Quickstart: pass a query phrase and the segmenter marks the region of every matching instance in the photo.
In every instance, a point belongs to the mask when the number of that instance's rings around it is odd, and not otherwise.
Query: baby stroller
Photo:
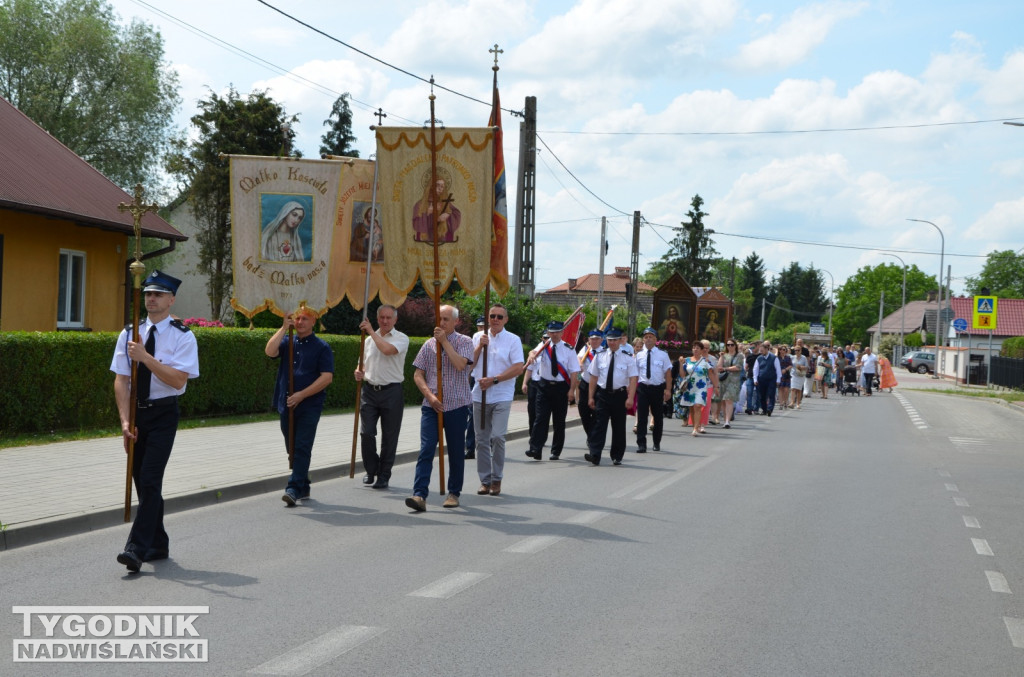
[[[844,368],[842,378],[843,382],[839,393],[844,396],[848,394],[855,394],[859,397],[860,393],[857,382],[857,367],[852,365]]]

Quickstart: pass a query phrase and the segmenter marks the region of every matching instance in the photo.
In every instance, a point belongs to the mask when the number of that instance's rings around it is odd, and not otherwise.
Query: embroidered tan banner
[[[404,302],[405,294],[385,279],[384,262],[388,255],[382,233],[392,226],[383,219],[380,206],[381,194],[378,186],[377,210],[371,209],[374,161],[352,158],[343,160],[339,189],[339,195],[329,269],[328,297],[330,306],[335,306],[346,297],[354,309],[362,310],[366,281],[366,268],[368,260],[372,263],[368,299],[372,300],[379,294],[382,303],[397,306]],[[371,226],[374,230],[372,256],[369,255]]]
[[[431,129],[377,127],[376,132],[380,203],[384,224],[385,273],[390,282],[404,293],[409,292],[421,276],[428,293],[433,292],[435,229],[438,242],[440,292],[446,291],[454,276],[467,293],[476,294],[486,285],[490,271],[493,199],[493,130],[489,128],[439,128],[435,130],[436,181],[432,185]]]
[[[233,307],[248,318],[267,308],[281,317],[303,303],[321,314],[328,309],[328,271],[342,163],[338,161],[248,156],[230,156],[233,269]]]

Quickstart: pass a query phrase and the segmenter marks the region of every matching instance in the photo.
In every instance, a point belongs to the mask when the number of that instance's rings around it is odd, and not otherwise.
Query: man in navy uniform
[[[653,327],[647,327],[643,333],[644,346],[635,356],[638,373],[636,428],[637,453],[647,453],[646,437],[649,411],[654,417],[654,425],[652,434],[654,451],[660,451],[664,414],[664,403],[670,399],[672,390],[672,361],[667,353],[656,346],[657,334]]]
[[[609,420],[612,427],[612,441],[609,454],[614,465],[621,465],[626,447],[626,411],[631,408],[636,391],[638,374],[635,358],[623,350],[623,335],[621,330],[612,327],[606,335],[608,349],[597,354],[588,369],[591,377],[588,395],[590,407],[595,410],[595,417],[588,439],[589,453],[585,454],[585,459],[595,465],[599,465],[606,439]]]
[[[578,411],[585,434],[589,435],[594,417],[594,413],[589,404],[589,383],[591,378],[588,372],[589,366],[598,352],[602,349],[601,344],[604,338],[604,333],[597,329],[589,331],[588,343],[579,352],[577,356],[580,364],[580,369],[577,398]]]
[[[535,359],[530,370],[539,377],[536,383],[537,391],[535,409],[535,419],[530,435],[529,449],[526,455],[540,461],[548,436],[549,424],[553,416],[554,426],[550,460],[558,460],[564,444],[566,415],[569,407],[576,400],[579,364],[573,347],[561,340],[564,327],[561,321],[552,321],[547,326],[549,340],[537,347]]]
[[[155,269],[143,283],[147,319],[139,325],[140,343],[131,340],[132,326],[125,327],[118,339],[110,369],[115,373],[114,389],[126,454],[130,440],[135,440],[132,473],[139,501],[134,523],[123,551],[116,558],[133,573],[139,571],[143,561],[166,559],[169,555],[169,538],[163,526],[164,502],[162,496],[162,481],[175,438],[179,418],[178,397],[185,392],[188,379],[199,377],[197,342],[191,331],[179,320],[171,318],[170,311],[181,281]],[[135,429],[130,428],[130,405],[132,396],[137,402]],[[137,362],[136,392],[131,392],[131,361]]]

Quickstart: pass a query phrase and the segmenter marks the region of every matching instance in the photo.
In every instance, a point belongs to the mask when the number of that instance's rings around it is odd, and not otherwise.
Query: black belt
[[[605,392],[616,393],[623,393],[628,391],[628,387],[623,387],[615,389],[609,389],[599,386],[599,389]]]
[[[147,409],[175,405],[179,396],[174,395],[162,398],[146,400],[137,402],[137,409]]]
[[[650,388],[656,388],[663,389],[666,384],[664,383],[657,384],[647,383],[642,383],[639,385],[644,386]]]
[[[569,386],[568,382],[560,380],[553,380],[540,378],[539,382],[545,385],[564,385]]]
[[[367,382],[365,384],[375,391],[381,391],[392,387],[402,385],[398,382],[382,385],[378,385]]]

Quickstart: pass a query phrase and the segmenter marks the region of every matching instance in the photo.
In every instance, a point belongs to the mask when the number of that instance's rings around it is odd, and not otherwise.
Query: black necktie
[[[550,351],[549,355],[551,362],[551,374],[556,380],[559,374],[558,370],[558,366],[554,344],[550,344],[549,347]]]
[[[614,363],[614,358],[615,352],[612,352],[610,356],[606,381],[604,387],[607,390],[612,390],[613,383]]]
[[[649,381],[651,378],[651,352],[649,349],[647,353],[646,364],[646,379]]]
[[[150,393],[152,373],[148,367],[140,361],[137,367],[137,400],[140,402],[146,402],[150,397]],[[146,352],[151,355],[155,354],[155,346],[156,338],[155,327],[151,326],[148,335],[145,345]]]

